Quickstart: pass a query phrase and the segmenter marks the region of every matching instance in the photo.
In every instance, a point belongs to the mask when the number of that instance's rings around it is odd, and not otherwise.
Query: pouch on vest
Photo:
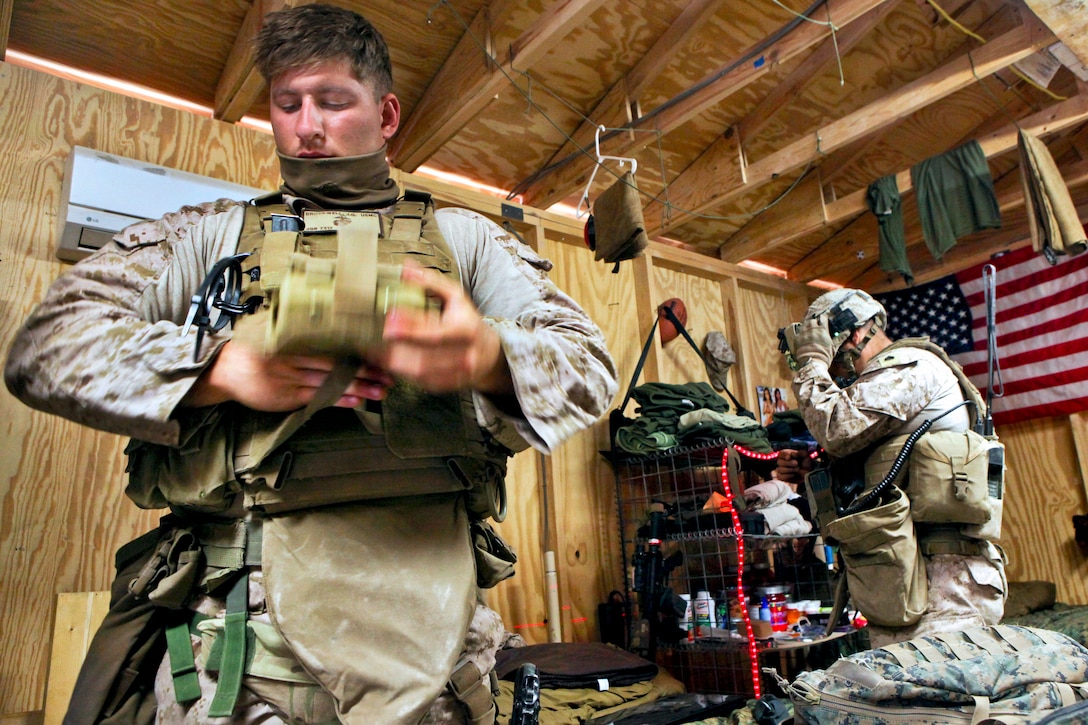
[[[910,498],[912,515],[916,522],[984,524],[992,517],[992,510],[987,482],[990,448],[1000,444],[972,431],[929,431],[916,442],[910,458],[909,481],[903,486]]]
[[[473,520],[470,525],[475,558],[477,583],[480,588],[492,588],[502,581],[514,575],[517,558],[514,551],[485,520]]]
[[[891,627],[901,627],[918,622],[927,607],[928,587],[924,560],[920,553],[907,498],[898,488],[890,487],[888,495],[892,500],[875,508],[839,518],[827,524],[827,536],[838,543],[845,562],[850,594],[857,608],[874,624]]]
[[[126,470],[129,476],[125,494],[141,508],[181,507],[191,511],[215,513],[229,508],[232,497],[239,489],[230,455],[235,443],[234,426],[229,405],[208,408],[207,416],[198,429],[180,448],[131,439],[125,450],[128,460]]]

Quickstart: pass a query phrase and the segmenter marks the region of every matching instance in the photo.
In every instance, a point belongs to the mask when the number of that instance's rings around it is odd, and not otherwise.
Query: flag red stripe
[[[992,415],[996,427],[1044,417],[1071,415],[1088,409],[1088,396],[1076,398],[1068,398],[1043,405],[1019,407],[1013,410],[1005,411],[995,409]]]
[[[1071,337],[1055,345],[1036,346],[1022,353],[999,355],[999,363],[1004,369],[1041,362],[1058,357],[1063,357],[1077,353],[1088,351],[1088,338],[1080,337]],[[1088,321],[1088,310],[1084,310],[1075,315],[1048,323],[1037,328],[1006,336],[998,335],[998,352],[1003,347],[1007,349],[1012,343],[1033,339],[1042,334],[1067,330],[1077,324]],[[984,357],[981,361],[967,363],[955,356],[969,377],[987,371],[988,364]],[[985,350],[985,338],[976,342],[976,350]]]

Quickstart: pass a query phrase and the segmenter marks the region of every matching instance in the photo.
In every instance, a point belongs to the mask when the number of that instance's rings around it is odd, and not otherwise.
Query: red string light
[[[743,581],[745,554],[742,522],[733,504],[733,496],[729,480],[728,467],[729,446],[723,450],[721,469],[725,501],[722,508],[727,507],[732,519],[737,546],[737,587],[739,604],[746,632],[748,646],[754,697],[759,699],[761,692],[759,669],[758,650],[752,628]],[[743,450],[738,446],[737,451]],[[767,454],[754,454],[762,456]]]

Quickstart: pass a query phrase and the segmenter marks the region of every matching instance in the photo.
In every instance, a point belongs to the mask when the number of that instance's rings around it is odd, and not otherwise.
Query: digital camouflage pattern
[[[855,382],[844,388],[837,385],[825,365],[819,362],[808,362],[797,371],[793,381],[793,387],[803,418],[810,432],[832,456],[841,457],[857,452],[889,436],[909,433],[921,423],[919,415],[927,411],[932,418],[964,400],[956,375],[933,353],[917,348],[898,348],[893,351],[878,354],[866,365]],[[966,412],[962,410],[943,419],[934,431],[950,427],[954,419],[960,419],[963,430],[968,422]]]
[[[918,638],[886,647],[869,650],[841,659],[826,669],[800,673],[786,688],[794,705],[795,722],[813,725],[883,725],[887,723],[909,723],[913,725],[943,725],[960,722],[1033,723],[1043,719],[1047,713],[1088,697],[1088,648],[1060,633],[1024,627],[1002,625]]]
[[[852,385],[839,388],[823,362],[808,362],[794,375],[793,386],[805,422],[815,438],[832,456],[841,457],[856,453],[889,437],[910,433],[928,418],[933,418],[965,400],[955,373],[936,354],[916,347],[900,347],[875,354]],[[1001,619],[1007,583],[1000,551],[987,543],[987,556],[948,554],[925,557],[928,586],[927,608],[920,621],[906,628],[871,627],[871,636],[874,646],[940,631],[955,631],[965,627],[997,624]],[[965,407],[938,420],[930,430],[965,430],[969,424]]]

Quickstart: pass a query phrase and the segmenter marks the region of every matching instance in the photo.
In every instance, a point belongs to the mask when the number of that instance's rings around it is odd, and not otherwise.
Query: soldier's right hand
[[[785,449],[778,452],[778,456],[772,478],[791,484],[798,484],[803,483],[805,474],[812,470],[813,466],[812,460],[805,451]]]
[[[181,402],[183,407],[199,407],[233,401],[255,410],[270,412],[285,412],[302,408],[310,402],[334,367],[334,361],[329,358],[301,356],[265,356],[251,346],[227,341]],[[364,364],[357,371],[354,379],[337,402],[335,407],[356,407],[366,399],[382,400],[393,381],[391,376],[378,368]]]

